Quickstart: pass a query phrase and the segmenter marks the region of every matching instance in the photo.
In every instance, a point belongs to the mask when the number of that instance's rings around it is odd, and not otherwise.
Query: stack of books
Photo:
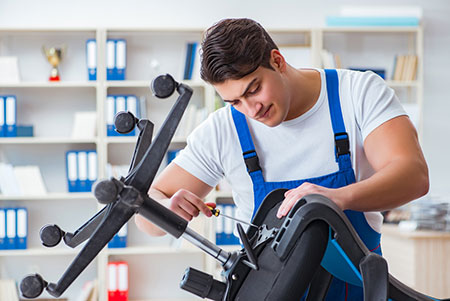
[[[429,200],[427,202],[423,201],[415,202],[410,206],[411,215],[410,220],[406,222],[409,226],[409,227],[413,227],[416,229],[420,229],[442,231],[450,231],[450,204],[446,202],[433,202]],[[399,226],[405,227],[405,221],[402,221]]]
[[[392,80],[397,81],[412,81],[416,79],[418,60],[417,55],[398,55],[395,57],[393,75]]]

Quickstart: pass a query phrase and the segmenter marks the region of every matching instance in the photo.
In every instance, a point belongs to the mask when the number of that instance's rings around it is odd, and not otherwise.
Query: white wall
[[[143,27],[207,27],[219,19],[227,17],[248,17],[256,20],[266,27],[274,28],[323,26],[326,15],[337,14],[340,5],[354,4],[359,5],[421,5],[424,10],[425,38],[425,96],[423,148],[429,165],[431,178],[431,194],[450,196],[450,178],[447,174],[450,170],[450,121],[448,117],[450,110],[450,97],[447,89],[450,85],[448,74],[450,67],[450,0],[397,0],[359,1],[355,0],[337,1],[330,0],[314,1],[297,0],[259,1],[231,0],[227,1],[195,0],[176,1],[132,0],[125,1],[111,0],[82,0],[74,1],[60,0],[56,1],[42,0],[0,0],[0,27]]]

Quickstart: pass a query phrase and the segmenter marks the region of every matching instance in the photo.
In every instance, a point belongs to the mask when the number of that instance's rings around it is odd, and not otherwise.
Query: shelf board
[[[108,255],[150,255],[173,254],[183,254],[190,253],[188,254],[205,253],[199,249],[195,248],[179,248],[168,246],[133,246],[135,247],[117,248],[107,248],[106,251]]]
[[[106,81],[105,84],[107,88],[117,88],[121,87],[132,88],[149,88],[150,90],[151,80],[125,80],[123,81]],[[184,80],[181,82],[193,88],[204,87],[208,84],[198,80],[190,81],[192,80]]]
[[[85,192],[87,193],[51,193],[44,195],[32,195],[10,196],[0,195],[0,200],[22,201],[27,200],[37,201],[42,200],[87,200],[92,199],[94,200],[95,198],[92,193],[91,193]]]
[[[32,248],[21,250],[0,250],[0,259],[1,257],[30,256],[51,256],[70,255],[74,255],[78,254],[79,250],[77,249],[72,249],[68,247],[60,248],[53,248],[35,247],[37,248]]]
[[[106,139],[106,143],[109,144],[135,144],[137,141],[137,137],[139,136],[129,136],[127,137],[109,137]],[[178,143],[186,143],[186,138],[181,138],[177,137],[172,139],[171,144]]]
[[[39,82],[28,81],[30,82],[24,81],[26,82],[12,83],[0,83],[0,88],[86,88],[90,87],[94,88],[97,87],[97,82],[93,81],[92,82],[88,81],[70,81],[48,82]]]
[[[109,144],[135,144],[137,141],[138,136],[126,136],[122,137],[118,136],[119,137],[107,137],[106,139],[106,143]]]
[[[0,144],[72,144],[87,143],[91,144],[93,143],[97,143],[97,138],[82,139],[63,137],[12,137],[10,138],[0,138]]]

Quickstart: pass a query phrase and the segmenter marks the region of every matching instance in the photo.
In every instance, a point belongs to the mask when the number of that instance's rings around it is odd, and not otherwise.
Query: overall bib
[[[335,157],[339,167],[337,172],[313,178],[280,182],[265,182],[245,116],[232,107],[232,114],[242,150],[245,163],[253,184],[254,200],[253,216],[268,193],[277,188],[293,189],[305,182],[316,184],[328,188],[339,188],[356,182],[349,151],[349,140],[343,120],[339,96],[339,85],[337,71],[325,69],[329,108],[335,143]],[[330,286],[326,300],[363,300],[362,282],[358,281],[350,281],[345,271],[349,269],[345,256],[341,250],[330,242],[329,238],[328,246],[321,264],[324,268],[335,276]],[[363,213],[350,210],[344,211],[362,240],[368,249],[381,255],[380,242],[381,235],[370,227]]]

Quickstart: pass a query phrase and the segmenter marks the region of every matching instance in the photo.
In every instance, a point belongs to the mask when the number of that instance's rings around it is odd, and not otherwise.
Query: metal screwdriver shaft
[[[227,218],[231,219],[237,222],[245,224],[249,226],[255,227],[255,228],[259,229],[259,227],[255,225],[239,219],[234,217],[223,214],[220,210],[220,209],[215,208],[209,205],[206,206],[211,210],[211,212],[214,216],[218,217],[219,215],[224,217]]]

